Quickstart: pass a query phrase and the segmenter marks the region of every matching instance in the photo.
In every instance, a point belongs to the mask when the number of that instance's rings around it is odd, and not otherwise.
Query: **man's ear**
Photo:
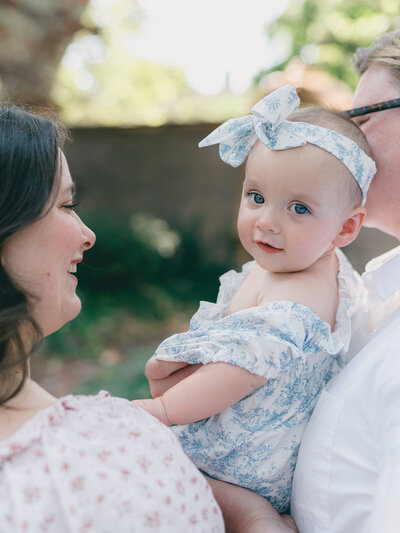
[[[366,209],[360,206],[355,208],[354,208],[348,216],[343,224],[341,231],[333,241],[332,244],[338,247],[343,247],[351,243],[357,236],[360,230],[366,214]]]

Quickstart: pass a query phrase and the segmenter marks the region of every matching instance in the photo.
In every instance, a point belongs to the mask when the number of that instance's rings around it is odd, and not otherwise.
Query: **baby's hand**
[[[134,400],[132,403],[139,407],[143,409],[169,427],[171,425],[166,414],[164,406],[162,400],[159,396],[158,398],[154,399]]]

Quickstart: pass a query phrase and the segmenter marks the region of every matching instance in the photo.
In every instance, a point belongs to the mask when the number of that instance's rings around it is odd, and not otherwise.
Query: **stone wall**
[[[236,215],[244,166],[235,169],[225,164],[219,159],[217,146],[199,150],[196,144],[216,126],[208,124],[180,125],[155,128],[76,128],[72,130],[73,143],[66,150],[72,174],[77,181],[79,198],[84,212],[96,212],[97,216],[113,216],[122,224],[126,224],[133,213],[143,211],[166,220],[174,230],[198,228],[206,250],[214,256],[221,258],[242,257],[236,237]],[[345,252],[358,270],[362,270],[365,261],[397,244],[395,240],[376,230],[364,229],[357,241],[346,248]]]

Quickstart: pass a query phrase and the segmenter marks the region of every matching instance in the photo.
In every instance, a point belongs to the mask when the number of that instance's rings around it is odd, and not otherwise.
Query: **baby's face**
[[[293,272],[303,270],[313,264],[322,256],[333,248],[333,242],[340,232],[350,210],[347,199],[342,198],[346,191],[345,180],[349,180],[349,173],[342,163],[329,153],[310,144],[286,150],[272,151],[258,141],[248,157],[238,219],[238,227],[239,237],[243,246],[262,268],[272,272]]]

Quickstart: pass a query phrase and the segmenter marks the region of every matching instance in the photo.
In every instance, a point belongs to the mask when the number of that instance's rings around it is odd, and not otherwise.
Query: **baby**
[[[292,477],[302,434],[321,390],[341,364],[340,353],[347,350],[350,337],[350,313],[354,300],[359,293],[359,278],[338,248],[347,245],[356,238],[365,215],[364,205],[368,188],[376,170],[365,137],[356,125],[340,114],[316,108],[296,111],[300,101],[294,88],[287,84],[265,97],[252,108],[251,115],[227,121],[201,142],[200,147],[220,143],[220,158],[233,166],[238,166],[247,158],[238,222],[238,233],[242,245],[254,260],[244,265],[241,274],[231,271],[222,276],[217,303],[201,302],[199,309],[192,319],[189,332],[172,336],[161,344],[154,356],[160,360],[203,364],[197,371],[182,380],[156,399],[139,401],[140,405],[167,425],[178,424],[174,429],[186,453],[199,468],[210,476],[248,488],[265,496],[280,513],[288,511]]]

